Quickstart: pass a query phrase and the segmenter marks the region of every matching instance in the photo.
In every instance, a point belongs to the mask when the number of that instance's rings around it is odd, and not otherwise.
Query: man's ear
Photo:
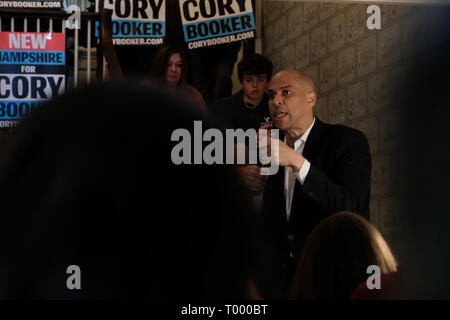
[[[317,97],[315,93],[313,92],[309,92],[306,97],[306,100],[308,104],[311,104],[311,106],[314,106],[316,102]]]

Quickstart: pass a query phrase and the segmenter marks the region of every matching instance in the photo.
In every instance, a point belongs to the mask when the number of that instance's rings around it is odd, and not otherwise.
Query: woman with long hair
[[[172,89],[176,90],[184,96],[202,112],[207,113],[207,106],[200,92],[195,88],[187,83],[189,73],[187,57],[182,49],[175,46],[169,45],[167,46],[163,46],[159,48],[154,58],[152,68],[154,77],[160,80],[163,84]]]
[[[382,274],[388,274],[397,271],[397,263],[388,245],[378,230],[366,219],[349,211],[335,214],[327,218],[317,225],[309,237],[299,263],[293,284],[290,298],[297,299],[349,299],[352,292],[359,284],[367,280],[370,275],[367,271],[368,266],[378,265]]]

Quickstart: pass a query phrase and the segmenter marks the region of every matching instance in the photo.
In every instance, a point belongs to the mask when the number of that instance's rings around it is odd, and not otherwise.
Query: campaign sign
[[[254,38],[255,23],[251,0],[179,0],[179,4],[181,15],[185,40],[188,44],[188,48],[191,49],[210,46],[253,38]]]
[[[114,45],[161,45],[166,32],[165,20],[166,0],[96,0],[96,10],[99,11],[99,1],[103,1],[103,8],[113,10],[112,17],[112,36]],[[98,22],[96,25],[96,37],[98,37]]]
[[[0,0],[0,8],[17,8],[30,9],[28,8],[37,9],[60,9],[64,6],[62,6],[62,1],[60,0]]]
[[[8,128],[16,126],[17,122],[44,101],[64,92],[65,86],[65,35],[61,33],[27,32],[0,32],[0,128]]]

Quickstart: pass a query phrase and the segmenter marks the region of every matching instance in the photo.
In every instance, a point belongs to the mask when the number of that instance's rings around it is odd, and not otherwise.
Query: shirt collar
[[[315,123],[315,116],[312,123],[309,127],[300,138],[296,141],[295,140],[294,146],[294,150],[297,150],[299,147],[301,145],[305,143],[306,143],[308,137],[311,131],[313,126]]]

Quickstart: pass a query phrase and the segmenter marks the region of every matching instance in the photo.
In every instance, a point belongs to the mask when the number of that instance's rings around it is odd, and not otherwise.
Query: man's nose
[[[282,100],[281,96],[277,93],[276,93],[274,98],[273,100],[274,104],[278,105],[282,104]]]

